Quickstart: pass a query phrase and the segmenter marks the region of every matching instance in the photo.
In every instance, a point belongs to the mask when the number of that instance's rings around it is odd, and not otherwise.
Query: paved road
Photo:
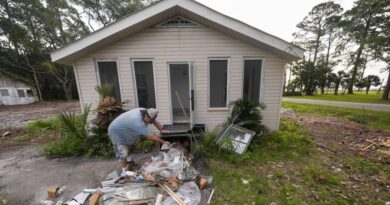
[[[299,103],[313,104],[322,105],[333,106],[340,107],[344,107],[348,108],[361,109],[371,110],[382,111],[386,111],[390,112],[390,105],[375,104],[363,103],[344,102],[334,101],[314,100],[303,99],[289,98],[282,98],[283,102],[284,101]]]

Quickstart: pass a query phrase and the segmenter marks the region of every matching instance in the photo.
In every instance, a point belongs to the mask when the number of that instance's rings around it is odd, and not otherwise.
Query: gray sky
[[[211,8],[224,14],[244,22],[261,30],[281,38],[289,42],[293,40],[292,33],[297,31],[296,26],[308,13],[314,6],[322,2],[326,2],[326,0],[238,0],[195,0]],[[384,64],[368,64],[368,68],[365,75],[373,74],[378,75],[382,78],[386,78],[388,74],[384,72],[380,73],[381,68]],[[334,0],[338,3],[346,10],[350,9],[353,4],[353,0]]]

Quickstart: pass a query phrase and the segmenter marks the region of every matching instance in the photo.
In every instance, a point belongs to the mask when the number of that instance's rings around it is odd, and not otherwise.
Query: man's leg
[[[127,164],[127,158],[129,155],[129,151],[130,151],[127,145],[114,145],[115,152],[116,156],[119,161],[119,165],[122,171],[121,175],[125,175],[125,173],[128,169]]]

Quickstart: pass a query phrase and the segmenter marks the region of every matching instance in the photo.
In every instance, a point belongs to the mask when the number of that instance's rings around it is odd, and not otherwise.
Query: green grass
[[[282,108],[289,108],[299,113],[307,113],[316,114],[324,116],[331,116],[353,121],[363,124],[367,124],[367,125],[375,128],[384,129],[390,130],[390,112],[378,111],[365,110],[346,108],[318,105],[305,104],[301,103],[286,102],[282,102]]]
[[[390,195],[387,191],[381,191],[378,198],[373,197],[375,190],[360,193],[356,190],[345,185],[348,178],[348,173],[343,172],[335,173],[329,164],[335,160],[323,160],[323,153],[318,152],[305,131],[295,123],[287,120],[282,120],[281,130],[266,136],[262,139],[251,144],[251,150],[246,152],[243,156],[232,155],[231,157],[215,155],[210,161],[210,173],[214,178],[213,182],[215,186],[215,194],[213,198],[213,204],[299,204],[382,204]],[[361,168],[364,164],[370,162],[360,162],[350,163],[346,158],[345,162],[351,167],[350,173],[359,173]],[[387,173],[388,166],[373,164],[370,165],[374,171],[368,172],[374,174],[382,170]],[[243,180],[250,181],[244,185]],[[344,157],[338,157],[340,161]]]
[[[313,100],[321,100],[336,101],[351,102],[362,103],[383,104],[390,104],[390,100],[386,101],[381,100],[382,95],[377,93],[375,90],[375,92],[371,92],[367,95],[364,93],[360,93],[355,91],[355,94],[347,94],[341,95],[343,94],[335,95],[331,94],[333,93],[323,94],[319,94],[312,96],[286,96],[286,98],[308,99]]]

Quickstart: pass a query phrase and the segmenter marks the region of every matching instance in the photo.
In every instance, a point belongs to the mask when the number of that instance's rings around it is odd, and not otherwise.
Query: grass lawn
[[[371,162],[364,159],[355,157],[337,156],[332,152],[323,153],[318,150],[302,128],[293,122],[282,119],[281,130],[252,143],[250,149],[241,156],[232,155],[226,156],[215,155],[210,161],[210,174],[214,177],[215,193],[211,204],[313,204],[384,204],[390,197],[390,193],[384,185],[364,183],[356,185],[349,177],[356,175],[368,178],[375,176],[379,173],[385,173],[385,178],[390,179],[390,166]],[[352,188],[363,185],[362,189]],[[344,170],[344,166],[349,168]],[[363,171],[362,167],[367,167]],[[341,169],[335,168],[341,166]]]
[[[346,108],[329,106],[306,104],[300,103],[286,102],[282,102],[282,108],[290,108],[297,112],[302,113],[307,113],[318,114],[324,116],[331,116],[338,117],[349,120],[357,122],[362,124],[366,124],[372,127],[390,130],[390,112],[378,111],[365,110]]]
[[[350,102],[363,103],[384,104],[390,104],[390,100],[386,101],[381,100],[382,95],[381,94],[377,94],[376,90],[375,92],[371,92],[367,95],[364,93],[355,92],[355,94],[349,94],[341,95],[343,94],[336,95],[330,94],[332,93],[324,94],[319,94],[312,96],[286,96],[286,98],[294,98],[303,99],[318,100],[339,101]]]

